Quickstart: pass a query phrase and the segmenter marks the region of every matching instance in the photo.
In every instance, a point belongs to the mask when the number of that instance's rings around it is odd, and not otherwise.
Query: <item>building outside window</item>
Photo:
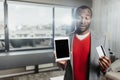
[[[22,49],[39,48],[51,47],[52,46],[51,43],[52,41],[51,40],[53,31],[52,30],[52,7],[43,6],[39,5],[24,4],[18,3],[10,3],[9,1],[8,6],[8,21],[9,33],[10,45],[10,49],[14,49],[17,48]]]
[[[55,37],[66,36],[70,35],[69,34],[69,30],[72,23],[72,9],[70,8],[59,7],[55,7]]]
[[[68,7],[58,6],[47,5],[31,3],[22,2],[12,1],[7,1],[6,4],[3,5],[4,2],[0,2],[0,40],[4,42],[4,40],[8,40],[9,48],[10,51],[15,50],[26,50],[39,49],[53,49],[53,38],[55,37],[68,36],[69,34],[69,30],[71,26],[72,22],[72,8]],[[4,29],[4,19],[5,17],[5,22],[7,22],[7,24],[8,34],[5,34],[6,31]],[[8,39],[6,39],[5,35],[8,35]],[[4,10],[6,14],[7,13],[4,18]],[[5,5],[7,5],[6,8],[5,7],[4,9]],[[5,43],[4,44],[5,46]]]
[[[5,46],[4,40],[5,41],[4,28],[4,7],[3,2],[0,2],[0,51],[5,49],[4,45]]]

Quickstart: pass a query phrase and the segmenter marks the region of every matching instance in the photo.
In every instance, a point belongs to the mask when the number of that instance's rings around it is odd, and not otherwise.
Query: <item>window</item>
[[[68,36],[72,21],[72,8],[68,7],[62,7],[58,6],[46,5],[41,4],[29,3],[13,1],[6,1],[6,4],[2,4],[5,2],[0,2],[0,41],[5,42],[4,44],[4,46],[6,42],[6,45],[4,49],[6,48],[7,51],[12,50],[25,50],[42,49],[49,49],[53,48],[53,38],[55,37],[64,36]],[[6,26],[4,31],[4,21],[6,22],[5,24],[7,24],[7,28]],[[5,11],[5,15],[4,17],[4,13]],[[4,7],[5,5],[5,9]],[[4,19],[5,17],[5,21]]]
[[[19,3],[15,3],[9,2],[8,5],[8,19],[9,35],[10,43],[10,47],[11,51],[13,49],[21,49],[42,48],[52,47],[52,43],[51,45],[52,39],[52,35],[53,31],[52,26],[53,25],[52,22],[52,17],[53,19],[52,14],[53,14],[52,7],[48,6],[43,6],[36,4],[36,5],[34,4],[30,5],[32,4],[23,3],[25,4]]]
[[[5,43],[4,42],[5,38],[4,31],[4,9],[3,2],[0,2],[0,51],[3,50],[4,50]]]
[[[55,37],[64,36],[68,36],[69,34],[69,30],[72,23],[72,9],[70,8],[56,7],[55,8]]]
[[[0,65],[0,69],[12,68],[29,65],[33,65],[46,63],[50,63],[54,61],[53,50],[53,38],[57,36],[57,37],[62,36],[67,36],[70,25],[72,12],[72,8],[56,6],[39,4],[23,2],[11,1],[5,0],[1,2],[0,3],[0,51],[3,52],[1,57],[0,60],[1,63],[5,62],[1,67]],[[5,48],[1,48],[1,44],[4,44]],[[11,56],[11,55],[15,55],[16,56]]]

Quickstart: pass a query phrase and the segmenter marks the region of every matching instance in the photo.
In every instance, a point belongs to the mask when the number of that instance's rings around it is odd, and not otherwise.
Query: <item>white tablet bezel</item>
[[[54,48],[56,60],[56,63],[58,61],[65,60],[69,60],[70,58],[70,48],[69,44],[70,46],[69,41],[69,37],[55,37],[54,40]],[[66,40],[67,38],[68,42],[69,52],[69,57],[59,58],[57,58],[56,48],[55,41],[58,40]]]

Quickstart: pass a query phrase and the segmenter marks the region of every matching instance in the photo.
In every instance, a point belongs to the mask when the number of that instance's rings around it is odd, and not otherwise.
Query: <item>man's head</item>
[[[81,6],[77,8],[76,11],[75,15],[76,21],[76,29],[77,27],[76,32],[78,34],[84,34],[88,32],[89,30],[89,29],[91,22],[92,15],[92,11],[89,7],[85,6]]]

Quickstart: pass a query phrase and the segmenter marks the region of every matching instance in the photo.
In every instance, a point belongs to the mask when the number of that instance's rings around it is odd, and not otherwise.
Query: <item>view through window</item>
[[[5,41],[4,28],[4,9],[3,2],[0,2],[0,50],[3,50],[5,45],[4,41]]]
[[[69,30],[72,23],[72,9],[71,8],[57,7],[55,9],[55,37],[64,36],[68,36],[69,34]]]
[[[37,49],[42,48],[40,49],[46,48],[44,49],[52,48],[53,46],[53,37],[68,36],[70,27],[72,23],[72,8],[66,7],[61,7],[56,6],[56,7],[45,5],[32,3],[16,2],[12,1],[9,1],[7,2],[8,6],[8,23],[9,37],[9,44],[10,50],[18,50],[33,49]],[[4,8],[0,7],[0,15],[2,18],[1,17],[0,25],[1,27],[0,28],[2,28],[0,34],[0,39],[4,39],[4,29],[2,26],[3,26],[3,16],[1,16],[3,13],[2,14],[2,9]],[[53,23],[53,19],[54,17],[54,21]],[[53,30],[53,26],[54,24],[54,28]],[[55,32],[55,34],[52,33]],[[54,30],[56,31],[53,31]],[[56,36],[53,36],[54,35]]]
[[[21,49],[26,48],[24,49],[29,48],[40,48],[49,47],[53,46],[51,44],[52,41],[51,41],[53,31],[52,33],[52,7],[48,7],[37,5],[24,4],[12,3],[8,3],[8,13],[9,11],[8,18],[8,25],[9,29],[10,47],[11,45],[10,49],[17,48],[23,48]]]

